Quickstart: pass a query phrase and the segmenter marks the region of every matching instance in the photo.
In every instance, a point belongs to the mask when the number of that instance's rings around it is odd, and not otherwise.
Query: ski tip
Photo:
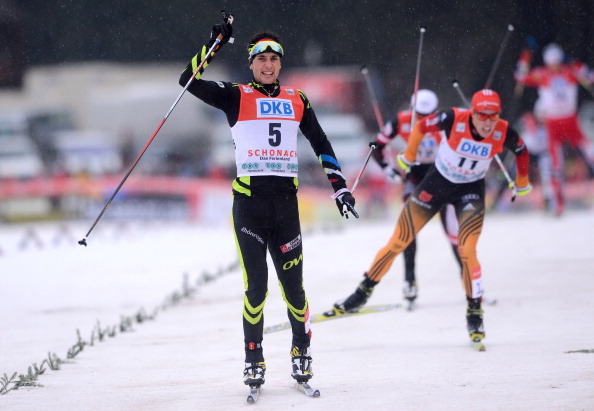
[[[261,385],[250,385],[250,392],[247,397],[246,401],[251,404],[257,402],[261,389]]]
[[[302,392],[308,396],[314,398],[320,397],[320,391],[311,387],[308,382],[296,382],[293,386],[298,390]]]
[[[486,351],[486,346],[481,342],[476,342],[472,341],[471,344],[472,348],[480,352],[482,352]]]

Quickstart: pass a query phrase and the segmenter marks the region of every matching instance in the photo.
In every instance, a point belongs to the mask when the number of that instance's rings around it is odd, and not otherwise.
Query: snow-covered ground
[[[89,227],[69,224],[67,232],[55,225],[5,226],[0,230],[0,375],[26,374],[28,366],[41,363],[51,352],[63,359],[78,339],[76,331],[88,342],[94,329],[114,326],[143,309],[148,313],[162,306],[154,320],[133,324],[132,329],[86,347],[57,371],[47,370],[36,381],[44,387],[22,388],[0,396],[0,410],[232,410],[251,406],[263,410],[307,409],[312,410],[461,410],[594,410],[594,210],[570,211],[559,220],[536,212],[488,214],[479,247],[487,299],[498,301],[485,307],[486,353],[471,350],[465,328],[465,300],[455,259],[436,219],[419,234],[417,263],[420,292],[417,311],[409,312],[404,309],[314,324],[312,345],[315,375],[311,384],[322,392],[320,398],[308,398],[289,387],[289,330],[265,335],[264,346],[268,370],[261,398],[256,405],[245,404],[247,389],[242,383],[243,341],[241,322],[243,283],[239,269],[224,271],[237,260],[230,226],[208,227],[177,223],[127,224],[102,223],[90,237],[86,248],[76,244]],[[313,313],[323,311],[353,291],[378,250],[392,233],[395,217],[381,223],[352,219],[340,222],[337,229],[304,231],[305,286]],[[370,304],[401,302],[402,256],[371,297]],[[286,310],[272,272],[264,320],[268,326],[286,320]],[[201,284],[193,298],[183,298],[176,304],[163,304],[169,294],[181,289],[184,273],[196,286],[204,272],[224,274]],[[30,227],[44,246],[37,248],[26,227]]]

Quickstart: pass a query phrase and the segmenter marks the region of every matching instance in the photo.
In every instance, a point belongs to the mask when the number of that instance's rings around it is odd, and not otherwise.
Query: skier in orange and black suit
[[[429,89],[420,89],[411,98],[411,106],[415,109],[399,111],[396,117],[388,121],[377,135],[376,140],[379,149],[372,151],[372,156],[380,166],[387,177],[394,182],[400,182],[400,173],[390,165],[390,158],[386,159],[386,147],[399,135],[405,142],[409,141],[413,121],[419,121],[437,110],[439,101],[437,95]],[[411,167],[406,176],[403,189],[403,202],[406,202],[414,190],[422,180],[430,169],[435,160],[441,137],[440,131],[431,131],[424,136],[419,146],[416,158],[417,163]],[[414,239],[404,251],[405,278],[403,290],[403,295],[409,302],[409,310],[413,309],[418,291],[415,269],[416,242]],[[461,269],[462,265],[458,251],[458,224],[453,206],[449,204],[444,204],[439,211],[440,220],[453,250],[455,258]]]
[[[516,156],[517,175],[514,188],[519,196],[527,194],[533,189],[528,178],[529,154],[520,135],[504,120],[500,119],[501,103],[498,93],[488,89],[476,92],[472,99],[472,110],[453,108],[433,114],[416,123],[412,132],[405,152],[398,155],[398,164],[405,172],[414,164],[418,148],[424,135],[429,132],[441,130],[446,134],[440,144],[435,163],[407,201],[399,218],[393,234],[386,245],[379,251],[355,292],[342,302],[334,305],[333,310],[336,315],[351,311],[355,311],[366,303],[374,288],[390,268],[394,260],[414,239],[416,235],[444,204],[454,204],[459,224],[459,250],[463,265],[463,283],[468,302],[467,315],[467,327],[472,341],[480,344],[485,335],[484,331],[481,305],[482,295],[482,278],[481,267],[476,254],[476,246],[482,229],[485,210],[485,176],[493,157],[507,148]]]

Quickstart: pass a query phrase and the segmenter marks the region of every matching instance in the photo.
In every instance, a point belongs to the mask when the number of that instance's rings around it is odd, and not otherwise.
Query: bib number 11
[[[461,157],[459,162],[458,167],[461,168],[463,167],[467,160],[467,158],[463,157]],[[478,162],[477,160],[471,160],[470,162],[469,169],[472,170],[474,169]]]

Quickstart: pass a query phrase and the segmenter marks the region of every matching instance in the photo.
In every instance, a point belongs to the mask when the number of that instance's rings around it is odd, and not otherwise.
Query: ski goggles
[[[481,121],[485,121],[489,119],[489,120],[494,121],[498,120],[500,116],[500,113],[498,112],[490,114],[489,114],[482,112],[474,112],[474,115],[475,113],[477,119]]]
[[[273,40],[269,39],[262,39],[256,43],[250,48],[248,50],[249,54],[249,58],[250,62],[257,54],[260,54],[266,52],[273,52],[283,57],[284,51],[281,45],[277,42]]]

